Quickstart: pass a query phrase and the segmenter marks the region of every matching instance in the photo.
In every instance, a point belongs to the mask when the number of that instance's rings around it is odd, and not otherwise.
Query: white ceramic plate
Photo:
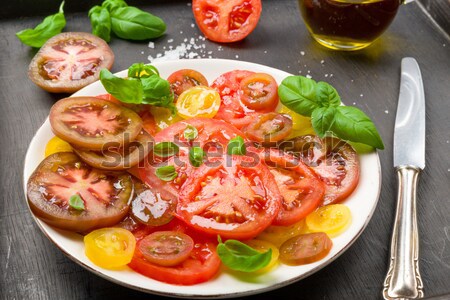
[[[381,174],[378,154],[374,151],[360,155],[361,173],[359,185],[352,195],[345,202],[352,212],[352,224],[345,233],[333,239],[333,247],[330,253],[323,259],[314,263],[296,267],[281,265],[271,273],[245,279],[239,279],[223,272],[208,282],[191,286],[184,286],[172,285],[153,280],[137,273],[128,268],[118,271],[114,271],[103,269],[91,263],[84,253],[84,247],[81,235],[55,229],[35,218],[40,228],[49,239],[71,259],[88,270],[106,279],[124,286],[146,292],[151,293],[177,297],[198,297],[205,298],[234,297],[259,293],[284,286],[306,277],[326,266],[340,255],[354,243],[356,239],[362,232],[371,218],[377,203],[380,191],[381,181]],[[204,74],[210,83],[217,77],[225,72],[237,69],[242,69],[271,74],[279,83],[287,76],[292,75],[283,71],[257,64],[231,60],[211,59],[184,60],[160,62],[154,64],[159,70],[163,78],[167,78],[172,72],[180,69],[189,68],[197,70]],[[24,169],[24,191],[26,196],[26,184],[29,177],[44,157],[45,144],[53,137],[48,118],[37,132],[30,144],[26,155]],[[106,93],[99,80],[74,94],[74,96],[93,96]],[[126,76],[126,71],[118,72],[118,76]]]

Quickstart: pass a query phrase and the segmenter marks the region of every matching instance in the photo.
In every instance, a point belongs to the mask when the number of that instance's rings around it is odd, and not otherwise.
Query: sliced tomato
[[[269,145],[280,141],[284,139],[289,136],[292,130],[292,119],[285,115],[273,112],[269,113],[263,114],[255,117],[254,121],[249,124],[248,126],[243,129],[248,139],[261,143]]]
[[[108,101],[93,97],[68,97],[60,100],[53,105],[50,112],[50,122],[54,133],[62,139],[80,148],[94,150],[98,150],[107,149],[111,147],[119,148],[136,139],[142,128],[142,120],[136,113],[131,110]]]
[[[188,89],[195,86],[208,86],[208,82],[206,78],[199,72],[195,70],[189,69],[181,69],[171,74],[167,79],[169,82],[174,95],[175,102],[177,100],[179,95]]]
[[[182,118],[187,119],[196,117],[213,118],[217,113],[220,107],[221,101],[220,95],[215,89],[205,86],[195,86],[184,91],[178,98],[176,104],[177,112]]]
[[[317,261],[325,257],[329,253],[331,249],[333,244],[330,238],[323,232],[317,233],[311,233],[307,234],[299,235],[290,239],[283,243],[280,249],[280,260],[284,263],[290,265],[299,265],[312,263]]]
[[[98,80],[100,71],[105,68],[111,69],[114,61],[114,55],[111,49],[105,41],[94,35],[83,32],[63,32],[49,39],[40,49],[34,57],[29,66],[28,75],[33,82],[40,87],[50,92],[61,93],[72,93],[93,82]]]
[[[209,166],[205,164],[195,170],[182,187],[179,196],[179,203],[177,207],[177,216],[189,225],[196,229],[211,235],[219,235],[225,238],[248,239],[253,238],[270,225],[278,213],[280,207],[281,199],[276,183],[268,169],[257,159],[247,156],[227,156],[220,161],[220,166]]]
[[[279,225],[286,226],[294,224],[304,218],[321,204],[324,196],[325,188],[323,183],[301,160],[297,159],[293,156],[278,150],[272,149],[268,149],[265,151],[260,152],[260,156],[269,168],[274,177],[282,197],[282,204],[279,212],[272,225]]]
[[[352,193],[358,184],[360,172],[360,167],[358,155],[351,145],[339,139],[330,137],[322,139],[312,135],[305,135],[293,139],[281,144],[280,147],[297,155],[319,176],[326,185],[325,195],[322,204],[326,205],[343,201]]]
[[[190,256],[178,265],[171,267],[162,266],[149,262],[144,256],[140,250],[140,243],[144,240],[141,240],[137,245],[132,261],[130,262],[128,266],[137,272],[156,280],[172,284],[185,285],[192,285],[210,280],[218,271],[221,263],[220,259],[215,250],[216,246],[214,243],[206,242],[196,242],[193,249],[190,253]]]
[[[40,164],[28,180],[27,189],[28,202],[33,213],[42,220],[52,226],[72,231],[84,232],[103,227],[113,226],[123,219],[128,212],[133,190],[133,185],[130,175],[120,172],[107,172],[92,168],[86,164],[75,154],[66,152],[60,152],[49,156]],[[84,209],[80,210],[76,209],[69,204],[71,196],[79,196],[83,203]]]
[[[259,20],[262,8],[260,0],[230,0],[226,1],[212,0],[192,0],[192,6],[193,12],[198,26],[205,36],[209,39],[216,42],[226,43],[240,41],[249,35],[255,28]]]
[[[240,84],[243,94],[241,98],[242,102],[250,109],[259,110],[273,111],[277,106],[279,102],[278,93],[278,85],[275,79],[271,75],[264,73],[255,73],[243,79]]]

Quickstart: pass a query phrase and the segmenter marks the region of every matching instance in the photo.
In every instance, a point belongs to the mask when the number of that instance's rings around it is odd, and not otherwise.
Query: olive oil
[[[308,29],[314,38],[321,44],[329,48],[343,50],[356,50],[361,49],[369,45],[385,31],[394,18],[401,3],[401,0],[299,0],[299,5],[303,18]]]

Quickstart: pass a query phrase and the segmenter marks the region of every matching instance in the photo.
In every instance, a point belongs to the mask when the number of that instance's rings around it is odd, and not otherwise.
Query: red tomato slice
[[[215,250],[216,246],[214,243],[206,242],[196,242],[190,256],[178,265],[171,267],[166,267],[154,264],[146,260],[139,248],[142,241],[139,241],[136,248],[133,259],[128,266],[137,272],[156,280],[172,284],[185,285],[192,285],[210,280],[218,271],[221,263],[220,259]]]
[[[177,97],[186,90],[192,87],[201,85],[202,86],[208,86],[208,82],[206,78],[200,72],[190,69],[182,69],[173,73],[169,76],[167,80],[169,81],[171,88],[174,93],[174,99],[175,101],[179,98]]]
[[[321,204],[325,190],[324,185],[318,177],[300,160],[279,150],[269,149],[270,150],[260,152],[260,157],[268,166],[275,179],[282,197],[282,203],[281,208],[273,224],[286,226],[294,224],[304,218]]]
[[[196,22],[200,29],[207,38],[213,41],[226,43],[240,41],[250,34],[255,28],[259,20],[262,8],[261,0],[229,0],[225,1],[213,0],[192,0],[192,6],[194,15]]]
[[[339,139],[328,137],[323,139],[310,135],[306,135],[284,142],[280,147],[297,155],[319,176],[326,185],[326,190],[322,205],[326,205],[343,201],[352,193],[358,184],[360,173],[360,167],[358,155],[351,145]]]
[[[291,133],[292,129],[292,119],[285,115],[273,112],[271,113],[262,114],[256,117],[248,126],[243,129],[246,135],[250,140],[269,145],[273,144],[286,138]]]
[[[279,101],[278,94],[278,85],[276,81],[273,77],[268,74],[262,73],[256,73],[243,79],[240,84],[243,94],[241,98],[242,101],[248,108],[256,110],[265,111],[273,111],[277,106]]]
[[[133,184],[129,174],[121,172],[108,172],[95,169],[87,165],[74,154],[66,152],[60,152],[49,156],[39,165],[28,181],[27,190],[28,202],[33,213],[48,224],[58,228],[80,232],[84,232],[99,228],[113,226],[123,219],[128,212],[133,190]],[[84,210],[78,210],[70,206],[70,198],[77,195],[83,200]]]
[[[280,208],[281,196],[275,181],[267,168],[256,158],[248,156],[225,156],[218,166],[209,166],[205,164],[195,170],[191,176],[187,179],[180,192],[177,210],[177,216],[189,225],[198,230],[213,235],[220,235],[224,238],[249,239],[257,235],[272,223]]]
[[[72,93],[89,84],[99,79],[100,70],[104,68],[111,69],[114,61],[114,55],[107,43],[97,36],[83,32],[63,32],[51,38],[43,45],[30,63],[28,75],[33,82],[40,87],[50,92],[61,93]]]

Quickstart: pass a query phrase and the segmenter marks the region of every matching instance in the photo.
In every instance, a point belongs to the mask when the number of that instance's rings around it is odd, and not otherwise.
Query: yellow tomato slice
[[[311,134],[315,135],[314,129],[312,127],[311,122],[311,118],[303,116],[297,113],[296,113],[285,106],[281,104],[281,107],[277,109],[279,113],[288,114],[292,119],[293,124],[292,131],[290,135],[287,139],[290,139],[299,136],[304,135]]]
[[[130,231],[120,228],[103,228],[101,229],[95,230],[84,237],[85,251],[86,256],[96,265],[107,269],[113,269],[127,265],[131,261],[135,249],[136,241],[134,236]]]
[[[162,130],[175,123],[179,121],[184,120],[177,114],[172,114],[171,110],[167,108],[161,107],[153,106],[149,109],[159,130]]]
[[[197,117],[213,118],[217,113],[220,107],[221,99],[219,93],[214,89],[209,87],[203,86],[195,86],[183,92],[177,99],[176,106],[178,113],[182,118],[187,119]]]
[[[304,230],[305,224],[304,220],[302,220],[290,226],[270,226],[257,236],[257,239],[267,241],[279,248],[285,241],[297,235],[302,234]]]
[[[47,157],[52,154],[60,152],[73,152],[71,145],[57,136],[55,136],[51,139],[50,139],[46,146],[45,151],[45,157]]]
[[[323,232],[327,233],[331,237],[335,237],[339,235],[345,231],[349,226],[351,222],[351,212],[349,208],[345,205],[341,204],[333,204],[331,205],[323,206],[319,208],[315,211],[310,214],[306,217],[306,224],[309,232]]]
[[[255,239],[245,241],[245,245],[246,244],[256,250],[263,253],[269,251],[269,249],[272,249],[272,255],[271,260],[268,265],[261,269],[257,271],[256,271],[252,273],[259,274],[265,273],[271,270],[278,264],[279,252],[278,248],[273,244],[267,241]]]

